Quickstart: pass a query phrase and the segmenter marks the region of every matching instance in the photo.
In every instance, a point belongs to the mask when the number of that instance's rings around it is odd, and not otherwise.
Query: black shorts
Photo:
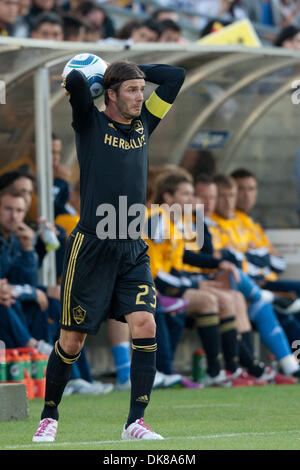
[[[138,311],[146,311],[155,314],[156,302],[156,292],[150,269],[149,258],[147,254],[148,246],[142,239],[134,240],[101,240],[94,236],[82,233],[76,228],[69,236],[65,257],[61,288],[61,307],[62,313],[61,328],[91,334],[96,334],[102,322],[108,318],[126,322],[124,315]]]

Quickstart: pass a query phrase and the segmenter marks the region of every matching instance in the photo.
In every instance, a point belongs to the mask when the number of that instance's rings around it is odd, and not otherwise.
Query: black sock
[[[221,319],[220,324],[220,329],[222,341],[222,346],[226,370],[227,370],[233,373],[238,369],[239,365],[239,355],[237,333],[236,326],[235,317],[228,317],[230,318]]]
[[[132,339],[132,352],[130,378],[131,380],[131,392],[130,409],[127,421],[126,428],[138,419],[144,416],[144,412],[150,400],[150,396],[156,372],[156,354],[157,346],[155,338],[140,338],[136,339]]]
[[[264,371],[264,366],[260,364],[260,362],[256,359],[255,358],[252,352],[249,348],[247,343],[244,338],[244,334],[240,337],[239,342],[239,354],[240,364],[244,367],[246,368],[250,375],[252,375],[255,377],[260,378]]]
[[[241,336],[244,342],[247,346],[248,350],[254,355],[254,354],[253,335],[251,331],[246,331],[248,332],[241,333]]]
[[[62,397],[64,389],[71,376],[73,363],[80,357],[80,353],[74,356],[69,355],[64,352],[57,341],[49,357],[46,373],[46,380],[45,401],[44,408],[42,412],[41,419],[48,418],[52,418],[58,420],[59,414],[57,409]]]
[[[216,377],[219,373],[221,369],[221,360],[222,356],[221,351],[221,336],[219,328],[219,319],[218,314],[214,313],[207,313],[205,314],[197,315],[196,320],[197,331],[206,354],[207,364],[207,373],[212,377]]]

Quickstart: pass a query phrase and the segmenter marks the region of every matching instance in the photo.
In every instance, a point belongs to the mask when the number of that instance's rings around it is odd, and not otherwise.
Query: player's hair
[[[140,24],[139,28],[145,27],[157,33],[159,39],[162,31],[161,24],[160,22],[155,20],[151,18],[150,18],[148,19],[147,19],[141,23]]]
[[[283,43],[287,40],[292,40],[300,31],[300,30],[297,26],[293,25],[288,25],[288,26],[282,29],[279,33],[274,42],[274,46],[278,47],[282,47]]]
[[[164,31],[168,30],[171,30],[179,33],[181,32],[181,28],[180,27],[177,23],[170,19],[165,19],[167,20],[160,21],[159,23],[161,27],[161,35]]]
[[[17,180],[21,178],[26,178],[31,180],[34,185],[35,181],[35,180],[34,176],[25,171],[19,169],[19,170],[12,171],[8,172],[5,173],[0,176],[0,191],[2,191],[9,187]]]
[[[34,20],[33,20],[30,32],[31,33],[38,30],[41,25],[45,23],[55,24],[60,25],[63,30],[63,21],[61,17],[56,13],[51,11],[47,12],[45,12],[38,14]]]
[[[167,193],[174,195],[178,187],[182,183],[188,183],[193,184],[193,180],[192,176],[188,171],[183,168],[177,168],[179,169],[168,171],[158,176],[155,182],[155,186],[154,201],[155,204],[164,204],[164,194]]]
[[[229,189],[236,187],[236,181],[230,176],[225,175],[221,174],[216,174],[213,179],[215,183],[218,187],[220,186],[224,188]]]
[[[205,173],[199,173],[195,178],[195,184],[199,183],[208,184],[215,184],[214,178],[213,175],[212,175]]]
[[[0,191],[0,204],[2,199],[2,198],[7,195],[8,195],[14,198],[22,198],[26,205],[26,200],[23,194],[19,191],[15,189],[10,187],[7,187],[1,190]]]
[[[155,10],[154,10],[152,14],[151,15],[151,19],[158,21],[162,21],[160,20],[158,20],[160,14],[163,13],[173,13],[174,11],[174,10],[166,8],[159,8]]]
[[[89,0],[81,2],[76,10],[76,14],[84,17],[86,16],[93,11],[98,10],[96,11],[100,11],[106,16],[105,10],[99,5],[93,1]]]
[[[116,34],[116,38],[123,40],[126,40],[130,38],[132,33],[134,30],[139,28],[140,26],[140,21],[134,19],[127,22],[118,30]]]
[[[230,176],[235,179],[240,179],[252,177],[253,178],[256,180],[256,175],[255,177],[254,173],[247,169],[243,168],[238,168],[232,172]]]
[[[108,67],[105,72],[103,79],[103,86],[105,91],[104,95],[105,105],[108,105],[109,99],[107,90],[111,89],[118,92],[119,88],[123,82],[127,80],[138,79],[145,79],[145,74],[139,68],[135,63],[124,60],[112,62]]]
[[[85,26],[84,22],[79,18],[74,15],[70,14],[67,14],[62,16],[63,22],[64,40],[69,40],[69,38],[73,36],[77,36],[79,34],[80,28]]]

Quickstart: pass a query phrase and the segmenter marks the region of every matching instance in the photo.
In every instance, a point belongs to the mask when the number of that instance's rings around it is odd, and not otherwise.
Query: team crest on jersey
[[[133,126],[136,132],[137,132],[142,135],[144,132],[144,128],[142,123],[141,120],[135,120],[133,124]]]
[[[82,323],[84,320],[86,316],[86,310],[81,307],[82,306],[78,306],[75,308],[73,308],[73,317],[75,321],[78,325]]]

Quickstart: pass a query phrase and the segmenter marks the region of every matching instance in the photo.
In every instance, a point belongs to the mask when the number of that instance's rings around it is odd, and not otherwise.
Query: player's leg
[[[268,381],[273,380],[276,372],[261,362],[255,357],[252,336],[252,327],[249,320],[247,304],[243,295],[237,291],[231,291],[236,308],[237,315],[236,316],[236,320],[238,335],[238,341],[239,359],[240,365],[246,369],[253,379],[255,384],[264,384]]]
[[[222,366],[221,362],[222,356],[221,336],[219,326],[219,307],[217,298],[211,293],[203,290],[195,289],[187,289],[185,292],[183,297],[188,301],[187,314],[195,318],[195,323],[198,335],[206,354],[207,360],[207,382],[214,384],[224,382],[225,376],[221,377],[221,372]]]
[[[132,348],[131,371],[130,375],[131,379],[131,391],[130,408],[128,418],[122,434],[122,439],[163,439],[162,436],[152,431],[153,430],[144,424],[143,419],[145,410],[150,400],[150,396],[154,381],[156,370],[156,351],[157,347],[156,340],[156,326],[153,314],[147,311],[138,311],[125,316],[128,323],[132,338]]]
[[[46,372],[46,383],[44,407],[41,416],[41,420],[38,429],[33,437],[33,442],[49,441],[54,441],[56,433],[59,415],[58,410],[58,406],[60,402],[67,383],[70,379],[73,365],[79,357],[87,334],[76,331],[62,330],[59,339],[56,343],[49,357]]]
[[[236,319],[237,313],[235,300],[233,292],[215,288],[208,288],[208,291],[213,293],[217,297],[219,304],[220,330],[221,334],[222,345],[225,367],[227,371],[233,374],[239,369],[238,346],[238,340]]]
[[[110,342],[111,350],[113,356],[116,369],[117,377],[117,381],[115,387],[116,390],[126,390],[130,389],[130,364],[131,360],[130,353],[130,333],[129,328],[127,323],[123,323],[112,319],[108,319],[107,323],[107,327],[108,337]]]

